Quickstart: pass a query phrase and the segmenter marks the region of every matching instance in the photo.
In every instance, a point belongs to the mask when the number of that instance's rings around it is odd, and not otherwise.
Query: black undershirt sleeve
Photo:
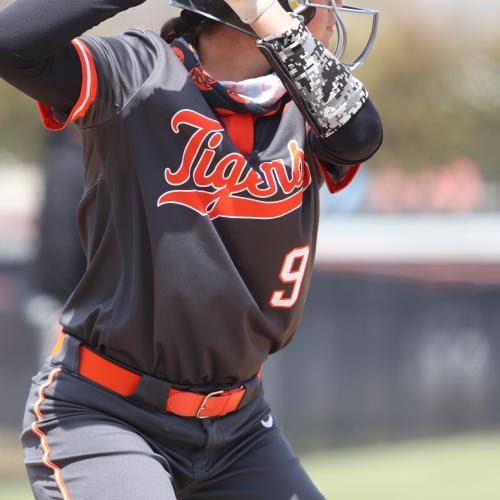
[[[382,144],[383,138],[383,131],[380,117],[375,107],[369,98],[363,105],[356,115],[352,118],[336,132],[327,138],[322,138],[313,134],[312,138],[313,150],[318,159],[324,164],[327,169],[336,168],[347,167],[365,162],[375,154]]]
[[[77,101],[80,93],[82,76],[80,62],[71,40],[107,19],[129,8],[142,4],[145,0],[17,0],[0,12],[0,77],[33,98],[61,111],[69,111]],[[334,134],[326,138],[321,138],[312,134],[312,143],[315,154],[327,169],[335,169],[337,174],[343,168],[366,161],[376,152],[382,141],[382,128],[379,115],[369,99],[354,117]]]
[[[144,0],[18,0],[0,12],[0,77],[33,98],[62,111],[69,111],[77,101],[80,93],[82,74],[78,55],[71,44],[71,40],[116,14],[127,9],[142,4]]]

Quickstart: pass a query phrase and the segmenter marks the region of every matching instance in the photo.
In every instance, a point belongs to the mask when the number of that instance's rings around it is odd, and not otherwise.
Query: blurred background
[[[385,130],[385,145],[346,191],[333,197],[324,191],[316,270],[302,324],[292,345],[269,361],[263,376],[276,417],[327,498],[342,500],[500,500],[500,177],[500,1],[484,0],[479,4],[464,0],[355,0],[351,3],[381,9],[381,26],[374,51],[357,76],[365,82],[381,114]],[[0,499],[29,499],[17,437],[30,379],[51,344],[59,307],[82,272],[83,263],[74,226],[74,213],[81,190],[81,164],[77,133],[49,134],[42,129],[34,103],[0,80],[0,436]],[[146,26],[157,30],[171,13],[165,0],[148,0],[144,5],[124,13],[94,30],[98,33],[117,33],[130,26]],[[366,23],[350,21],[355,46],[367,35]],[[0,0],[0,9],[11,2]]]

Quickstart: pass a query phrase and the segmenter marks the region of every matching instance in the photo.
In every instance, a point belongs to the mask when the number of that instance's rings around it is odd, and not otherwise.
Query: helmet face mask
[[[327,4],[306,0],[278,0],[282,7],[289,12],[302,16],[307,25],[314,17],[317,9],[325,9],[332,10],[336,21],[336,41],[333,53],[348,69],[354,70],[362,65],[367,58],[374,45],[378,29],[378,22],[379,10],[346,6],[341,7],[337,6],[336,0],[332,0]],[[254,37],[257,36],[247,24],[243,23],[230,7],[222,0],[169,0],[170,5],[195,12],[209,19],[214,20]],[[371,30],[368,40],[358,57],[350,62],[342,60],[348,46],[348,31],[342,17],[343,13],[350,14],[368,15],[372,17]]]

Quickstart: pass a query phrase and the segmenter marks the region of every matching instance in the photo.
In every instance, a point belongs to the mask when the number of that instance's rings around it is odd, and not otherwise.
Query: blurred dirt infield
[[[498,475],[500,468],[500,433],[411,442],[389,445],[354,448],[306,456],[303,463],[328,500],[499,500]],[[0,460],[0,500],[27,500],[32,498],[22,467],[21,452],[16,441],[16,436],[0,434],[1,445]]]

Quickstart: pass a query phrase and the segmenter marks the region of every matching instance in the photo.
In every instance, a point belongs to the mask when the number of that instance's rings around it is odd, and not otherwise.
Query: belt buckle
[[[210,393],[206,395],[202,403],[201,404],[196,416],[196,418],[201,419],[211,418],[208,416],[203,416],[202,414],[205,409],[206,409],[206,405],[209,399],[212,397],[223,394],[226,391],[222,390],[218,390]]]

